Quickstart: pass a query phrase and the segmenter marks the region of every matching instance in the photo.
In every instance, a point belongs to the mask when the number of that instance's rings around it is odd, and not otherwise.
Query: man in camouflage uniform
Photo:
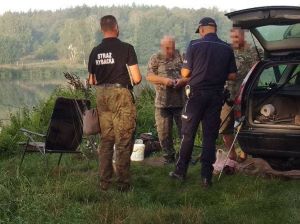
[[[230,97],[226,101],[222,108],[221,115],[221,120],[222,120],[220,129],[219,133],[223,135],[223,140],[226,148],[229,150],[233,142],[234,138],[234,111],[232,108],[235,98],[244,79],[251,68],[256,62],[260,60],[258,56],[255,48],[250,46],[245,40],[244,35],[244,30],[237,28],[233,28],[230,35],[235,56],[237,68],[238,70],[236,80],[232,81],[228,80],[225,87],[230,93]],[[229,158],[233,160],[238,160],[237,155],[234,147],[233,147],[229,156]],[[238,159],[244,160],[246,158],[246,154],[242,151]]]
[[[136,125],[136,110],[131,93],[132,85],[137,84],[141,81],[141,76],[138,65],[137,57],[133,46],[118,39],[119,29],[116,18],[110,14],[101,18],[100,22],[101,30],[104,38],[100,44],[94,48],[90,54],[88,68],[90,80],[96,87],[97,101],[97,108],[101,132],[100,139],[101,144],[98,150],[99,154],[100,186],[101,190],[105,191],[109,188],[112,178],[113,172],[112,159],[115,145],[116,157],[116,173],[118,190],[123,191],[129,190],[130,184],[130,157],[133,147],[133,136]]]
[[[181,123],[181,114],[184,103],[184,87],[186,80],[181,78],[180,72],[182,65],[182,59],[178,50],[175,50],[175,39],[169,36],[164,36],[161,41],[161,51],[151,56],[151,57],[148,63],[147,74],[147,80],[155,85],[156,94],[155,103],[155,117],[158,135],[161,146],[164,152],[165,163],[173,163],[175,160],[175,150],[174,150],[172,134],[173,120],[175,121],[180,137]]]

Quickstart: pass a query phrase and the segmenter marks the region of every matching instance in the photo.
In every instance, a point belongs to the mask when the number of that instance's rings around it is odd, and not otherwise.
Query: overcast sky
[[[133,2],[137,5],[162,5],[170,8],[174,7],[198,9],[203,7],[204,8],[209,8],[216,7],[221,10],[225,10],[230,11],[233,9],[237,10],[247,8],[260,6],[281,5],[285,5],[300,6],[300,0],[105,0],[107,1],[101,0],[0,0],[0,15],[7,11],[21,11],[26,12],[31,9],[32,10],[36,9],[51,10],[61,9],[78,6],[82,6],[84,4],[91,6],[100,5],[104,6],[121,5],[131,5]]]

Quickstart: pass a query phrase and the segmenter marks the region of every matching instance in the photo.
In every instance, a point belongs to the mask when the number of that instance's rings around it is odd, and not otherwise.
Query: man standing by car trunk
[[[234,50],[235,58],[237,66],[237,75],[236,80],[230,80],[226,81],[225,88],[229,91],[230,95],[226,100],[226,101],[222,108],[221,115],[221,125],[219,133],[222,134],[225,147],[226,147],[228,151],[233,143],[234,137],[234,120],[235,122],[234,113],[234,100],[238,93],[241,84],[251,68],[260,58],[255,48],[250,46],[245,40],[245,35],[244,30],[236,27],[231,29],[230,38],[231,38],[232,46]],[[240,153],[239,157],[237,156],[234,145],[230,152],[229,159],[241,161],[245,160],[247,155],[243,152]]]
[[[220,124],[220,114],[224,99],[223,92],[225,81],[229,79],[234,81],[237,70],[233,52],[231,46],[219,39],[216,33],[217,29],[217,25],[213,19],[208,16],[200,20],[196,33],[199,33],[202,38],[197,40],[191,41],[187,50],[186,58],[181,73],[184,78],[190,77],[186,90],[188,99],[182,114],[182,140],[180,150],[179,158],[177,162],[175,171],[168,174],[173,178],[180,180],[184,180],[186,175],[194,144],[195,137],[200,121],[202,121],[203,141],[203,148],[201,156],[201,170],[202,186],[206,188],[212,185],[213,164],[216,159],[216,141]]]

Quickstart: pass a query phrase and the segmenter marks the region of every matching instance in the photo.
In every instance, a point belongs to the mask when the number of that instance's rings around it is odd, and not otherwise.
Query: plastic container
[[[131,161],[140,161],[144,160],[144,155],[145,145],[141,143],[135,143],[133,149],[131,156]]]

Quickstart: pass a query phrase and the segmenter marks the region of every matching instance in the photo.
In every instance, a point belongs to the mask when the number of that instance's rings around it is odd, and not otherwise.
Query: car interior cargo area
[[[261,101],[258,99],[253,99],[253,104],[258,106],[253,106],[252,115],[254,125],[255,124],[264,124],[281,125],[285,124],[290,125],[297,125],[300,129],[300,96],[282,96],[277,94],[276,96],[272,96],[261,105],[256,104]]]
[[[276,125],[284,127],[285,125],[289,127],[293,125],[295,129],[300,129],[300,67],[299,63],[293,63],[289,64],[275,64],[265,67],[257,77],[252,88],[249,99],[249,116],[250,122],[254,125]]]

